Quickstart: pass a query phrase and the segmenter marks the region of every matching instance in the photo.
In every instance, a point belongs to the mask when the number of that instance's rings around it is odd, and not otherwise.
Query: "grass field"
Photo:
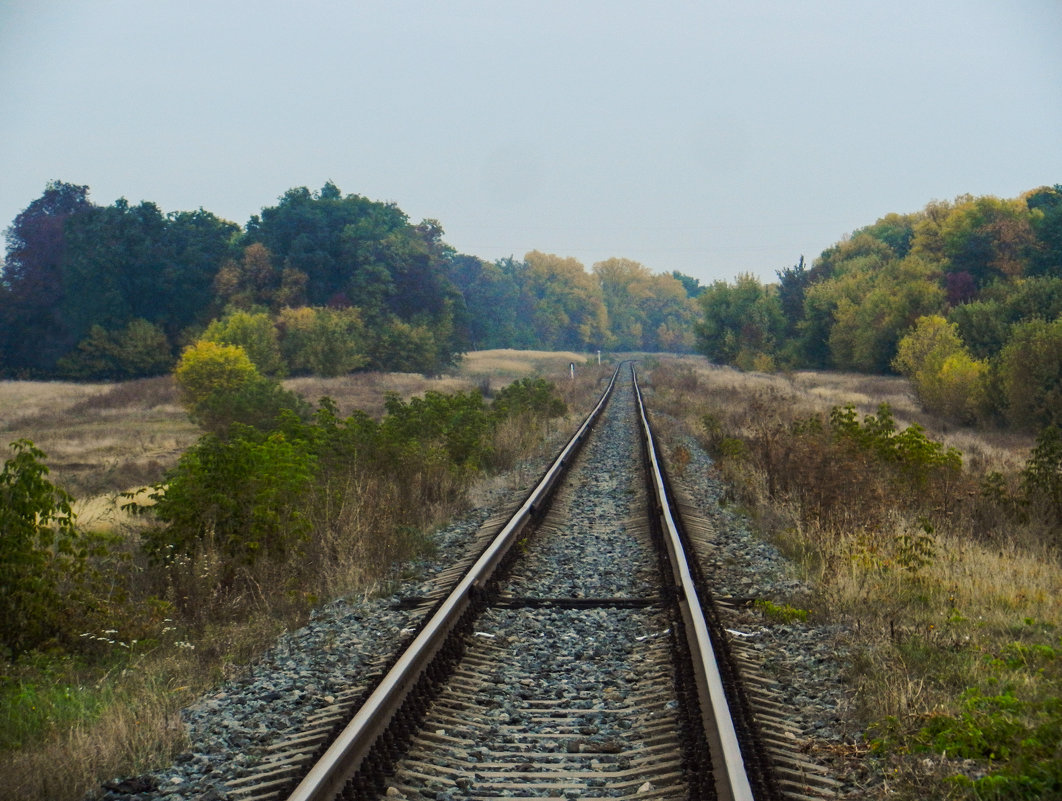
[[[716,467],[762,534],[787,554],[812,591],[812,621],[846,624],[853,656],[845,676],[854,694],[849,730],[863,732],[843,766],[870,776],[866,797],[909,799],[1032,799],[1062,797],[1062,540],[1057,524],[1035,519],[1019,506],[996,506],[981,492],[982,483],[990,472],[1002,473],[1013,492],[1033,444],[1032,438],[1005,432],[954,428],[921,413],[903,379],[822,373],[764,375],[708,366],[701,358],[657,359],[650,373],[655,410],[679,421],[681,431],[699,438],[716,456]],[[853,405],[862,420],[884,401],[894,410],[897,433],[917,422],[925,432],[912,438],[930,454],[932,441],[962,452],[962,470],[907,474],[807,423],[808,419],[828,420],[831,408]]]

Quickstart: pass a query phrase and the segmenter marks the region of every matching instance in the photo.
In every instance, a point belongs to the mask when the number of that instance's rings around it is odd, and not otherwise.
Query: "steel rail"
[[[598,402],[526,499],[447,598],[443,601],[337,738],[288,797],[288,801],[321,801],[334,798],[355,773],[434,655],[441,647],[455,624],[470,606],[474,595],[484,592],[493,573],[519,535],[532,519],[541,501],[547,498],[609,400],[619,374],[618,368]]]
[[[726,801],[753,801],[753,794],[716,658],[712,639],[685,554],[678,528],[671,511],[664,479],[641,391],[632,366],[632,372],[644,440],[652,470],[652,479],[656,494],[657,510],[661,517],[667,546],[679,594],[679,602],[686,625],[686,631],[698,681],[702,721],[712,749],[711,757],[718,796]]]

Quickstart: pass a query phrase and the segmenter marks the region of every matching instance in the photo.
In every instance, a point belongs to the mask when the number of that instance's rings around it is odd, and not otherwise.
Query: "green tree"
[[[329,377],[347,374],[367,364],[366,345],[367,336],[358,309],[336,309],[303,307],[298,309],[286,308],[281,313],[277,324],[281,332],[280,347],[285,361],[293,374],[312,374]]]
[[[123,330],[110,332],[97,325],[91,328],[87,337],[79,343],[76,350],[59,361],[58,367],[67,376],[78,379],[122,380],[161,375],[169,372],[173,365],[173,355],[165,333],[157,326],[142,319],[133,319]]]
[[[700,295],[704,288],[696,278],[684,274],[676,270],[669,275],[682,284],[686,292],[688,298],[694,299]]]
[[[249,427],[235,426],[231,436],[223,438],[209,433],[183,455],[176,467],[154,491],[152,513],[164,525],[145,534],[145,549],[157,561],[166,562],[180,555],[198,557],[205,548],[219,552],[224,559],[223,584],[230,587],[241,566],[251,566],[265,557],[279,562],[297,553],[310,529],[304,502],[314,477],[316,460],[301,441],[288,438],[281,432],[262,433]]]
[[[647,319],[647,302],[652,295],[651,281],[652,273],[640,263],[627,259],[613,258],[593,265],[593,273],[599,283],[608,321],[608,335],[603,344],[610,349],[630,351],[644,349],[646,336],[653,330]]]
[[[924,408],[963,423],[975,422],[983,413],[985,402],[985,384],[988,368],[986,363],[971,358],[958,334],[957,326],[938,315],[920,317],[913,328],[900,342],[893,365],[898,371],[909,378]]]
[[[607,325],[607,313],[600,287],[577,260],[533,251],[524,256],[527,267],[525,288],[533,300],[531,324],[540,343],[546,348],[581,350],[600,346],[605,341]]]
[[[1030,220],[1036,239],[1027,274],[1047,276],[1062,276],[1062,184],[1057,184],[1052,187],[1042,187],[1027,194],[1025,200],[1030,213]]]
[[[781,310],[786,322],[786,337],[794,337],[804,316],[804,302],[806,292],[812,281],[811,271],[806,266],[802,255],[797,264],[791,267],[776,271],[778,279],[778,293]]]
[[[909,254],[914,240],[915,227],[921,218],[921,213],[901,215],[894,213],[890,213],[879,219],[873,225],[857,230],[854,235],[865,234],[886,244],[897,258],[903,258]]]
[[[685,284],[671,275],[655,275],[640,263],[626,259],[615,258],[594,264],[593,273],[599,284],[607,315],[606,347],[621,350],[665,350],[687,352],[693,348],[692,327],[696,320],[696,306],[689,298]]]
[[[1038,430],[1051,425],[1062,426],[1062,316],[1050,323],[1043,320],[1032,320],[1016,325],[1010,338],[1000,354],[998,368],[1005,405],[1005,415],[1012,425],[1028,430]]]
[[[58,360],[79,338],[71,331],[61,312],[65,292],[63,266],[68,250],[66,224],[69,219],[91,208],[87,187],[53,181],[48,183],[43,194],[20,213],[6,230],[6,256],[0,265],[0,371],[8,375],[50,374]]]
[[[221,344],[240,346],[259,372],[272,376],[280,376],[286,374],[286,366],[282,357],[277,329],[269,315],[263,312],[233,311],[224,318],[211,322],[202,335],[202,339]]]
[[[66,227],[68,251],[63,263],[64,300],[59,308],[75,342],[82,340],[94,324],[114,332],[138,317],[161,327],[173,343],[182,331],[193,324],[205,322],[215,275],[226,256],[236,226],[204,212],[165,214],[153,203],[145,202],[133,207],[123,198],[108,207],[93,207],[70,219]]]
[[[792,348],[796,355],[789,358],[793,363],[817,369],[825,369],[832,366],[829,342],[835,314],[839,301],[838,295],[832,282],[825,281],[820,283],[813,283],[805,290],[803,315],[797,326],[797,336]]]
[[[537,346],[532,329],[524,322],[531,316],[523,302],[525,298],[522,288],[526,265],[511,258],[500,260],[492,264],[472,256],[456,256],[450,263],[450,278],[462,294],[466,329],[470,346],[474,349],[509,348],[533,348]]]
[[[189,327],[205,324],[210,318],[215,277],[222,265],[231,258],[235,241],[240,231],[239,226],[202,209],[167,213],[161,247],[164,253],[162,272],[157,277],[156,294],[165,303],[165,308],[155,311],[157,316],[146,318],[163,329],[173,345],[180,341],[182,332]]]
[[[856,337],[860,335],[856,314],[862,300],[873,288],[875,274],[897,259],[886,243],[864,232],[825,250],[805,276],[793,277],[803,283],[803,312],[796,324],[797,338],[787,349],[787,361],[818,368],[843,367],[851,369],[856,357]],[[862,343],[866,352],[873,351],[872,339]],[[792,322],[794,313],[791,306],[785,320]],[[844,321],[845,327],[835,332],[838,320]],[[872,317],[873,307],[868,307],[863,316]],[[792,291],[788,291],[787,302],[791,303]]]
[[[1009,337],[1013,323],[1003,305],[998,300],[982,299],[952,307],[947,314],[948,321],[954,323],[959,336],[976,358],[986,359],[997,355]]]
[[[255,427],[261,430],[272,430],[278,426],[286,414],[304,417],[307,413],[304,403],[295,394],[283,389],[278,382],[260,374],[241,347],[202,340],[185,349],[173,374],[178,390],[191,418],[208,430],[225,437],[235,423]]]
[[[1035,448],[1021,474],[1022,488],[1023,493],[1030,506],[1055,525],[1062,525],[1062,428],[1053,424],[1043,429],[1038,436]]]
[[[672,275],[658,274],[649,278],[648,291],[643,303],[645,322],[643,328],[642,346],[644,350],[687,353],[694,352],[696,344],[694,330],[699,314],[699,307],[695,299],[690,296],[686,285]]]
[[[952,308],[947,317],[959,326],[959,332],[973,354],[979,358],[987,358],[997,356],[1012,333],[1013,327],[1019,323],[1035,319],[1052,320],[1062,315],[1062,275],[1056,276],[1036,276],[996,282],[981,292],[976,299]]]
[[[254,243],[244,248],[240,259],[226,261],[215,275],[213,286],[217,304],[220,308],[229,308],[250,311],[273,305],[275,296],[279,292],[281,280],[281,272],[274,266],[271,254],[265,246],[259,243]]]
[[[1030,222],[1030,215],[1025,200],[1003,200],[990,196],[961,198],[940,224],[939,231],[947,274],[968,274],[977,288],[982,288],[1000,278],[1016,278],[1024,274],[1034,247],[1035,237]],[[953,302],[965,299],[953,297]]]
[[[441,365],[450,361],[440,356],[440,343],[431,327],[424,324],[411,324],[396,318],[392,318],[382,321],[377,321],[367,330],[366,343],[367,364],[370,369],[427,374],[434,374]]]
[[[966,195],[958,198],[954,201],[932,201],[927,204],[914,225],[914,235],[911,242],[911,253],[920,257],[926,261],[936,265],[943,271],[949,267],[949,257],[943,234],[944,223],[953,212],[957,205],[972,200],[972,196]]]
[[[303,290],[305,302],[313,307],[358,308],[368,329],[387,326],[395,319],[413,328],[428,328],[435,343],[434,352],[439,360],[431,367],[434,371],[448,365],[461,350],[466,339],[454,322],[462,319],[463,298],[449,278],[448,267],[455,254],[442,240],[442,227],[433,219],[414,225],[395,204],[378,203],[356,195],[343,196],[331,182],[315,194],[304,188],[288,190],[276,206],[268,208],[249,222],[243,244],[260,243],[273,255],[274,263]]]
[[[751,274],[740,274],[734,284],[718,281],[707,287],[698,298],[703,317],[697,326],[698,349],[712,361],[751,369],[767,366],[777,353],[778,341],[784,330],[785,323],[776,289],[773,285],[764,285]]]
[[[920,258],[910,256],[901,260],[886,261],[871,271],[852,272],[837,280],[846,287],[834,313],[834,323],[829,334],[832,362],[837,368],[879,373],[889,371],[899,341],[905,331],[921,316],[937,313],[944,307],[944,294],[936,281],[933,267]]]

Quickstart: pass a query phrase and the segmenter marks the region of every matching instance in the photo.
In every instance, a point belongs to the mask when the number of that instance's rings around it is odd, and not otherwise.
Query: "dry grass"
[[[588,358],[586,354],[507,350],[490,350],[467,353],[450,373],[435,378],[412,373],[360,373],[334,378],[304,377],[289,379],[284,382],[285,387],[297,392],[314,404],[324,395],[336,402],[341,414],[348,414],[354,410],[360,410],[375,418],[383,416],[386,396],[393,392],[405,400],[428,391],[451,393],[483,389],[492,392],[518,379],[529,376],[540,376],[559,384],[569,378],[569,365],[574,362],[581,372]]]
[[[107,384],[80,384],[65,382],[19,381],[0,381],[0,397],[3,401],[0,405],[0,429],[10,429],[18,425],[20,421],[31,419],[43,413],[53,414],[58,410],[63,410],[87,399],[105,393],[111,386]]]
[[[818,620],[847,622],[853,632],[854,659],[848,676],[857,695],[854,725],[877,737],[885,733],[892,784],[877,797],[966,798],[953,784],[941,785],[941,776],[987,771],[985,762],[960,763],[936,753],[906,755],[906,749],[924,746],[922,727],[936,715],[962,722],[962,736],[974,737],[982,724],[987,730],[1011,713],[980,709],[969,712],[963,693],[969,690],[994,695],[1009,687],[1025,710],[1050,709],[1062,691],[1055,657],[1040,665],[1021,656],[1025,646],[1062,654],[1062,594],[1062,562],[1056,533],[1000,515],[978,523],[977,485],[988,470],[1013,474],[1026,462],[1032,443],[1027,436],[949,427],[918,409],[903,379],[815,373],[773,376],[712,367],[701,359],[661,360],[651,374],[651,408],[674,418],[671,428],[707,440],[704,416],[717,422],[721,436],[746,444],[721,453],[716,468],[738,488],[734,491],[765,535],[789,555],[814,591],[813,610]],[[841,467],[859,473],[861,479],[841,486],[875,490],[874,496],[843,496],[829,521],[809,516],[799,497],[780,489],[786,482],[771,481],[760,460],[769,439],[775,454],[783,450],[790,422],[852,403],[861,415],[875,412],[882,401],[891,405],[899,428],[918,422],[930,437],[964,452],[964,473],[951,490],[950,505],[925,531],[923,498],[874,481],[865,468]],[[792,468],[830,482],[829,465],[796,463]],[[1025,725],[1058,725],[1048,712],[1026,711]],[[1024,782],[1028,765],[1018,762],[1012,771]]]
[[[476,351],[465,354],[458,371],[475,379],[481,377],[508,379],[508,382],[527,375],[538,375],[549,380],[558,381],[569,376],[569,365],[575,364],[577,370],[581,370],[591,357],[587,354],[570,352],[499,350]]]
[[[697,398],[689,409],[708,410],[727,419],[738,428],[747,425],[749,400],[769,406],[775,418],[798,418],[828,414],[831,408],[852,405],[860,415],[874,414],[882,403],[888,403],[899,427],[917,424],[923,427],[929,436],[962,451],[966,462],[979,471],[997,470],[1001,472],[1018,469],[1024,464],[1034,444],[1031,436],[1015,432],[958,427],[920,410],[906,378],[806,371],[787,374],[746,373],[733,368],[711,365],[699,357],[671,357],[666,359],[654,358],[650,363],[658,363],[689,377],[692,387],[703,387],[710,390],[711,398]],[[747,427],[740,433],[749,433]]]
[[[150,646],[151,650],[142,655],[119,653],[103,676],[71,668],[54,680],[75,686],[85,682],[95,685],[99,709],[74,725],[54,729],[32,747],[0,753],[0,801],[43,801],[80,800],[99,788],[101,782],[117,777],[134,776],[166,765],[189,744],[179,711],[221,680],[233,677],[262,646],[282,632],[278,621],[252,616],[232,625],[214,628],[209,642],[197,649],[175,645],[172,636]],[[31,674],[25,678],[31,682],[36,678]],[[16,674],[7,680],[20,680]]]
[[[323,397],[329,397],[336,403],[341,415],[347,415],[356,410],[362,411],[377,419],[384,415],[386,395],[393,393],[405,400],[428,391],[444,393],[465,392],[475,388],[475,382],[464,376],[448,376],[432,378],[410,373],[379,373],[373,372],[333,378],[307,377],[288,379],[283,382],[285,387],[300,394],[314,405]]]
[[[81,725],[58,731],[32,748],[0,755],[4,779],[0,786],[0,799],[46,799],[79,798],[99,786],[101,778],[140,773],[164,764],[175,756],[188,741],[179,716],[179,708],[191,698],[186,681],[178,690],[170,679],[179,676],[183,678],[196,672],[194,661],[174,657],[167,660],[145,660],[110,682],[108,703],[98,717]]]
[[[52,480],[86,503],[95,496],[103,497],[160,480],[163,473],[200,434],[177,403],[172,382],[165,378],[110,384],[82,384],[51,382],[0,382],[0,434],[4,445],[18,439],[29,439],[47,454]]]

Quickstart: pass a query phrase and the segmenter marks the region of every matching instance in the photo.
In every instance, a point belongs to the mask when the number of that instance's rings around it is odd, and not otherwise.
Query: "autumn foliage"
[[[699,296],[702,318],[697,328],[700,350],[714,361],[747,369],[822,368],[871,373],[898,372],[908,377],[925,408],[957,423],[998,423],[1035,431],[1058,422],[1062,401],[1058,394],[1062,370],[1062,185],[1038,188],[1016,199],[962,196],[951,202],[930,202],[921,212],[886,215],[825,250],[809,268],[802,259],[793,267],[777,271],[777,284],[764,284],[750,274],[712,284]]]

